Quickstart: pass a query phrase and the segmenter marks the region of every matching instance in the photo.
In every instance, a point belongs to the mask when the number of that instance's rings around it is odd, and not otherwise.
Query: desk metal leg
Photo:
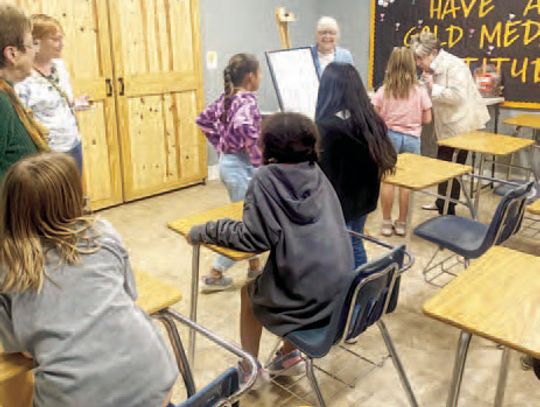
[[[199,275],[200,253],[200,245],[193,245],[192,266],[192,277],[191,286],[192,286],[190,302],[190,320],[197,323],[197,315],[199,283]],[[196,340],[196,332],[194,329],[190,329],[189,335],[188,352],[189,365],[194,369]]]
[[[442,214],[447,216],[449,207],[452,188],[453,188],[454,178],[451,178],[451,179],[447,181],[447,185],[444,204]],[[459,152],[458,148],[453,151],[452,162],[457,162],[457,157]]]
[[[463,375],[468,348],[471,340],[472,335],[468,332],[462,331],[459,338],[458,347],[456,354],[453,373],[447,403],[447,407],[457,407],[462,379]]]
[[[472,201],[470,197],[466,187],[464,183],[463,178],[461,175],[459,178],[458,176],[458,181],[461,187],[464,196],[471,214],[472,219],[475,220],[477,219],[477,214]],[[471,182],[473,178],[471,176]]]
[[[474,205],[475,211],[478,211],[479,201],[481,190],[482,184],[480,179],[478,179],[477,182],[476,192],[474,198]],[[483,154],[479,154],[479,165],[478,174],[479,176],[483,176],[483,172],[484,158]]]
[[[507,347],[504,348],[502,356],[500,369],[495,398],[494,407],[502,407],[506,385],[507,378],[508,374],[508,368],[511,350]]]

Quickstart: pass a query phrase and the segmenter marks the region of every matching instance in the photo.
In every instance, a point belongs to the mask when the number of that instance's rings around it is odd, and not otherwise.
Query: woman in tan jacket
[[[434,130],[437,141],[439,140],[483,128],[490,119],[489,113],[475,84],[470,69],[463,60],[441,49],[440,43],[435,34],[428,32],[424,32],[413,37],[410,47],[415,55],[417,65],[423,72],[423,79],[432,99],[434,120]],[[454,149],[449,147],[438,146],[437,158],[448,161],[452,160]],[[427,205],[422,208],[438,210],[441,214],[444,206],[444,199],[437,199],[435,205]],[[454,182],[452,187],[451,198],[459,200],[460,188],[458,183]],[[456,162],[463,163],[467,160],[468,151],[459,151]],[[441,183],[438,189],[438,195],[446,196],[447,183]],[[455,214],[455,203],[449,203],[448,214]]]

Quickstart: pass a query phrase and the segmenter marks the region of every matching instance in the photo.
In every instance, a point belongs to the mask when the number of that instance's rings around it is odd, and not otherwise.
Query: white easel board
[[[272,79],[276,92],[280,108],[283,112],[295,112],[302,113],[313,119],[315,118],[316,105],[319,86],[319,78],[316,69],[312,53],[310,47],[303,47],[301,48],[288,49],[273,51],[269,51],[265,53]]]

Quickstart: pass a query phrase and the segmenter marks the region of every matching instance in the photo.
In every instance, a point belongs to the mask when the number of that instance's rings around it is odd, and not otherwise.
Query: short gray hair
[[[336,31],[339,37],[340,31],[339,26],[336,19],[332,17],[327,16],[323,16],[318,20],[317,25],[317,31],[320,31],[321,29],[328,28],[336,30]]]
[[[433,51],[439,51],[441,47],[440,41],[434,33],[424,31],[419,34],[417,34],[411,37],[410,49],[412,50],[414,54],[421,57],[429,55],[433,53]]]

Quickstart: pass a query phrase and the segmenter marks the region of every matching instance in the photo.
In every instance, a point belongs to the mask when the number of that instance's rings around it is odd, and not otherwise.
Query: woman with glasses
[[[311,47],[318,75],[321,76],[326,66],[333,62],[353,64],[353,59],[349,50],[337,46],[337,42],[340,37],[340,31],[337,21],[331,17],[324,16],[320,18],[317,24],[317,43]]]
[[[0,180],[2,180],[7,169],[14,163],[24,157],[38,152],[48,150],[46,139],[46,130],[35,122],[30,114],[21,103],[14,90],[14,85],[22,81],[31,74],[35,55],[35,45],[32,38],[31,29],[31,22],[20,9],[12,5],[1,3],[0,8]]]

